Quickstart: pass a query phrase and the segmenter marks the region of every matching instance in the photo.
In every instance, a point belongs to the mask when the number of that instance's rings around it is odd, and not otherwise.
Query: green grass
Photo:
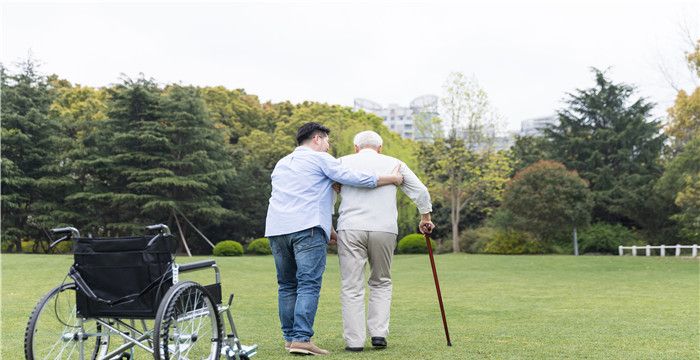
[[[384,359],[419,358],[442,359],[698,359],[700,355],[700,263],[697,259],[648,257],[495,256],[453,254],[436,257],[453,347],[446,345],[428,258],[424,255],[402,255],[394,258],[394,296],[388,349],[381,351],[367,350],[362,353],[345,353],[339,299],[339,281],[337,257],[329,256],[315,328],[314,342],[331,351],[336,359]],[[243,343],[259,343],[258,359],[292,358],[283,350],[276,305],[276,284],[273,258],[267,257],[216,258],[223,275],[224,293],[235,292],[234,315]],[[3,254],[2,258],[2,359],[23,359],[23,335],[27,318],[35,303],[43,294],[62,281],[72,260],[71,256],[18,255]],[[196,280],[207,283],[212,276],[205,272],[193,273]],[[179,263],[189,262],[188,258],[180,257]]]

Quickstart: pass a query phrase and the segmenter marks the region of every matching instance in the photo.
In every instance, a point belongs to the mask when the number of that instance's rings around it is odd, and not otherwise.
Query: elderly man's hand
[[[421,220],[419,225],[418,223],[418,228],[422,234],[429,234],[433,232],[433,229],[435,229],[435,225],[432,221],[428,220]]]

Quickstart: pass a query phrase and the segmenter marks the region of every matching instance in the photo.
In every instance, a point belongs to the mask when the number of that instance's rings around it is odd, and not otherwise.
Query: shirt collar
[[[306,145],[301,145],[297,147],[296,146],[295,151],[314,151],[313,149]]]
[[[365,148],[361,149],[358,153],[360,153],[371,152],[376,154],[378,153],[375,149],[369,148]]]

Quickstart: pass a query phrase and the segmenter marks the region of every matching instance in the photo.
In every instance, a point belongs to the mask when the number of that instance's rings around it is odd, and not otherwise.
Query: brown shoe
[[[306,355],[327,355],[331,353],[324,349],[318,347],[310,341],[308,342],[292,342],[290,345],[289,352],[293,354]]]
[[[285,343],[284,347],[286,351],[289,351],[291,344],[291,342],[285,342]]]

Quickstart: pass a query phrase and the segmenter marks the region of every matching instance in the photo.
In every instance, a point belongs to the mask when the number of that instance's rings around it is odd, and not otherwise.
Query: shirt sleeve
[[[430,195],[427,188],[414,173],[405,163],[401,162],[401,169],[400,171],[404,178],[401,189],[416,205],[421,215],[432,212],[432,207]]]
[[[371,188],[377,187],[378,177],[377,175],[369,172],[353,170],[343,165],[341,161],[326,153],[321,153],[320,155],[322,172],[330,179],[341,184],[358,187]]]

